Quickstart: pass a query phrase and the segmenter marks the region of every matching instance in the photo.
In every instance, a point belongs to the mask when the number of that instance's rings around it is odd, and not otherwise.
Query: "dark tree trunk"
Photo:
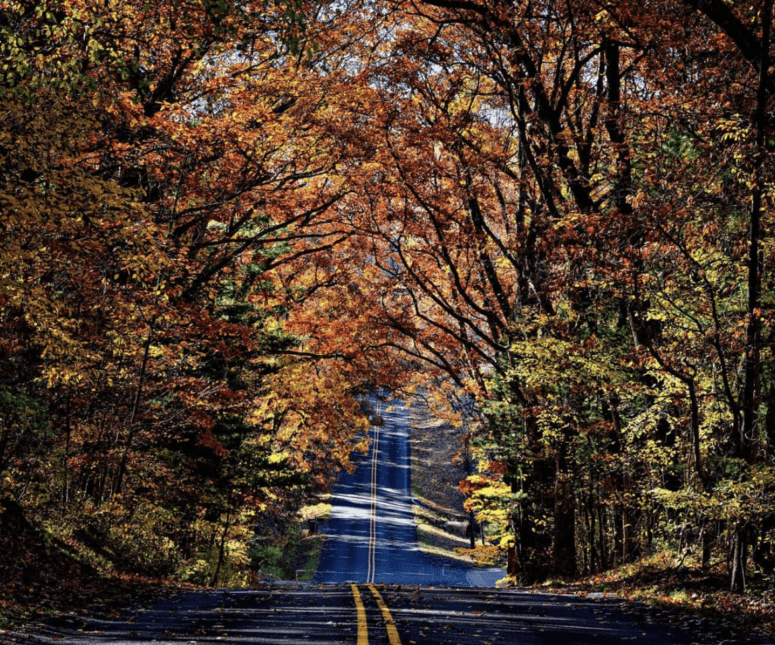
[[[599,546],[600,570],[605,570],[609,567],[608,557],[605,540],[605,518],[604,507],[602,504],[598,504],[598,532]]]
[[[576,539],[575,535],[576,523],[575,504],[572,480],[566,471],[565,448],[563,447],[557,462],[557,471],[555,477],[554,500],[554,511],[553,515],[554,523],[553,545],[554,565],[554,573],[563,576],[574,576],[577,568],[576,559]]]
[[[594,504],[594,499],[591,491],[587,499],[587,507],[586,511],[589,519],[588,531],[589,549],[589,566],[588,573],[593,573],[598,570],[599,562],[596,543],[596,520]]]
[[[768,78],[771,15],[772,9],[772,0],[766,0],[761,12],[762,28],[762,43],[756,116],[756,147],[751,199],[751,210],[749,232],[747,325],[746,332],[743,402],[743,422],[738,439],[738,450],[740,455],[750,463],[754,462],[756,447],[755,443],[756,403],[759,374],[759,358],[761,323],[760,301],[761,287],[760,250],[762,204],[765,180],[762,173],[767,157],[765,144],[766,114],[768,94],[767,86]]]
[[[731,591],[741,593],[745,591],[746,578],[745,576],[748,546],[745,531],[740,527],[735,527],[733,531],[730,568],[731,578]]]
[[[227,515],[219,543],[218,550],[218,558],[215,570],[209,586],[214,587],[217,583],[225,557],[225,544],[230,526],[231,516],[232,494],[230,490],[227,501]]]

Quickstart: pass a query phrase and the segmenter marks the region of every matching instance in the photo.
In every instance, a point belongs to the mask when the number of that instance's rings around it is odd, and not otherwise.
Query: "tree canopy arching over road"
[[[461,484],[519,582],[600,571],[666,550],[726,570],[731,588],[742,592],[750,575],[772,575],[775,520],[775,353],[773,349],[773,149],[772,1],[670,0],[659,2],[448,0],[309,2],[9,0],[0,5],[0,473],[5,506],[14,504],[72,544],[98,545],[108,566],[217,584],[247,577],[251,536],[276,532],[311,495],[328,489],[366,427],[357,397],[378,387],[429,387],[443,398],[475,401],[466,436],[481,469]]]

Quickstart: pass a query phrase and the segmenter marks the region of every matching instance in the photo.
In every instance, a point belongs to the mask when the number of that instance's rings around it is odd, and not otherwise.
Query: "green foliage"
[[[49,416],[45,405],[24,392],[16,392],[0,387],[0,476],[11,463],[50,440],[53,434],[49,424]]]
[[[286,572],[284,566],[284,555],[282,546],[267,544],[255,543],[250,546],[249,555],[251,565],[254,569],[266,574],[268,577],[278,579],[286,579]]]
[[[298,523],[294,522],[289,525],[283,536],[278,539],[259,536],[252,541],[249,551],[249,557],[251,569],[271,579],[288,580],[295,580],[296,573],[295,568],[295,561],[301,545],[301,531]]]

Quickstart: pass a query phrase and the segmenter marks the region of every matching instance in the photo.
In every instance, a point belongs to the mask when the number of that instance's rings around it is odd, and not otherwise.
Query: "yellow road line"
[[[395,626],[395,622],[386,604],[377,590],[374,586],[369,584],[368,586],[372,593],[382,613],[383,618],[385,622],[390,645],[401,645],[400,637]]]
[[[375,425],[372,449],[371,484],[370,517],[369,534],[368,553],[367,578],[366,582],[370,583],[375,581],[376,557],[376,533],[377,511],[377,475],[379,440],[379,427]]]
[[[356,606],[357,616],[357,645],[368,645],[368,629],[365,608],[359,590],[355,584],[351,584],[351,587]]]

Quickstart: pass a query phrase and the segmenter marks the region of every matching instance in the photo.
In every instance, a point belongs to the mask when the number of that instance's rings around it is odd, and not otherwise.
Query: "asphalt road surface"
[[[634,610],[624,601],[528,593],[516,591],[467,588],[452,589],[389,585],[312,585],[308,584],[245,590],[225,590],[182,594],[147,607],[139,607],[119,615],[83,617],[72,615],[13,634],[0,634],[0,643],[119,645],[161,644],[166,645],[228,643],[239,645],[300,644],[341,645],[497,645],[678,645],[736,643],[760,644],[769,642],[756,637],[731,640],[717,633],[703,633],[691,621],[681,620],[674,624],[654,622],[644,610]]]
[[[408,409],[399,401],[380,402],[373,398],[372,403],[375,412],[384,419],[384,425],[371,427],[370,453],[360,462],[353,475],[345,474],[334,490],[331,515],[326,527],[327,538],[322,551],[315,581],[323,583],[354,582],[435,585],[467,587],[492,586],[505,575],[505,569],[478,569],[461,562],[430,555],[419,550],[411,502]]]

